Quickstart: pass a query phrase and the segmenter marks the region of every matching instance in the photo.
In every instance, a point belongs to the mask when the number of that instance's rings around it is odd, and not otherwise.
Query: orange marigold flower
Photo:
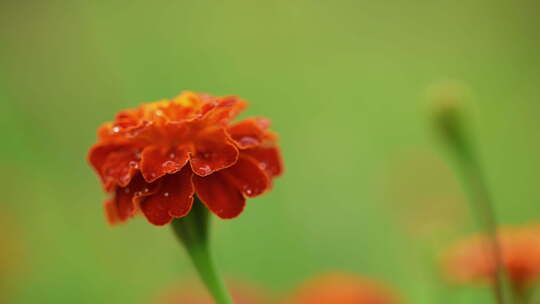
[[[187,91],[170,100],[162,100],[119,112],[113,122],[106,123],[98,129],[98,141],[90,150],[88,157],[90,163],[99,176],[106,192],[112,193],[112,197],[105,202],[105,209],[110,224],[126,221],[141,211],[151,224],[164,226],[173,219],[185,216],[190,212],[195,194],[214,213],[224,219],[234,218],[244,210],[245,198],[257,196],[271,188],[272,180],[283,172],[281,155],[277,143],[277,136],[268,129],[270,122],[263,118],[249,118],[236,123],[230,123],[247,105],[245,101],[234,96],[220,97]]]
[[[520,289],[524,288],[535,281],[540,277],[540,226],[535,226],[513,227],[506,227],[498,230],[498,235],[501,251],[502,263],[505,270],[515,288]],[[446,253],[443,260],[443,265],[450,279],[460,282],[489,281],[494,277],[495,270],[495,266],[493,254],[489,251],[491,247],[486,236],[482,234],[478,234],[459,242]]]
[[[198,284],[191,282],[183,282],[183,283],[168,289],[155,300],[151,303],[160,304],[213,304],[215,302],[206,290]],[[253,286],[244,282],[235,281],[229,282],[231,294],[235,304],[266,304],[271,303],[266,293],[257,286]]]
[[[285,304],[396,304],[400,302],[393,292],[378,283],[368,279],[348,274],[335,273],[321,276],[307,282],[296,292],[293,295]]]

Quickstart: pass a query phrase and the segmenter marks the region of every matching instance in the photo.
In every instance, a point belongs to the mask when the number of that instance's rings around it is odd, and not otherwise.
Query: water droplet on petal
[[[164,161],[166,162],[162,163],[162,167],[167,168],[175,167],[177,164],[176,162],[172,161]]]
[[[246,195],[249,195],[253,194],[253,190],[251,189],[246,189],[245,192]]]
[[[144,192],[146,193],[150,191],[149,190],[148,188],[144,188],[143,191]]]
[[[243,146],[257,145],[259,141],[256,138],[248,136],[243,136],[239,141],[239,143]]]
[[[112,132],[115,133],[121,132],[120,131],[120,127],[118,126],[116,126],[112,128]]]
[[[166,198],[167,196],[168,198],[169,194],[168,192],[164,192],[163,194]]]
[[[175,158],[175,154],[174,153],[170,153],[169,156],[169,158],[174,159]]]
[[[205,166],[201,166],[197,169],[201,172],[203,173],[201,174],[207,174],[211,173],[211,168],[207,165]]]

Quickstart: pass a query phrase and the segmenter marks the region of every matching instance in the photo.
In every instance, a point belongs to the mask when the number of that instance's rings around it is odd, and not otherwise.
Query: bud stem
[[[436,126],[446,143],[454,160],[457,173],[468,196],[472,211],[480,226],[488,236],[490,249],[495,266],[495,272],[493,282],[493,289],[497,303],[502,304],[506,303],[507,295],[505,297],[504,278],[504,271],[502,265],[502,261],[500,244],[497,235],[497,222],[494,209],[493,210],[492,200],[486,184],[484,174],[473,146],[469,140],[460,112],[456,105],[449,107],[445,106],[438,112],[436,118]]]
[[[185,247],[200,277],[217,304],[234,304],[225,287],[223,281],[219,275],[212,258],[209,243],[209,211],[199,199],[195,196],[194,203],[191,212],[186,216],[182,218],[174,219],[171,225],[177,238]]]

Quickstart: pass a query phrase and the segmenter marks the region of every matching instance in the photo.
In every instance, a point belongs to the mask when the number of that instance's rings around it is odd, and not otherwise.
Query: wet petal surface
[[[230,180],[219,172],[205,177],[201,177],[196,175],[193,176],[193,182],[197,195],[206,206],[215,214],[221,218],[226,219],[234,218],[240,214],[244,208],[245,204],[245,199],[240,191],[232,184]]]
[[[172,175],[168,175],[163,179],[160,191],[144,200],[141,204],[141,209],[149,222],[155,225],[164,225],[170,222],[173,217],[182,217],[188,214],[191,209],[193,202],[194,187],[191,179],[192,173],[187,166],[184,169],[177,173]]]
[[[195,150],[191,156],[190,161],[193,172],[200,176],[206,176],[215,172],[233,165],[237,160],[239,152],[235,146],[229,142],[224,130],[220,129],[215,129],[205,134],[199,138],[195,144]]]
[[[255,160],[248,156],[241,156],[235,165],[222,171],[222,174],[229,179],[234,186],[247,197],[254,197],[261,194],[270,188],[270,179],[264,170],[260,168]]]
[[[145,148],[142,153],[141,160],[141,171],[146,181],[152,182],[160,178],[166,174],[173,174],[181,170],[187,163],[189,156],[187,149],[181,148],[169,148],[165,146],[153,145]]]

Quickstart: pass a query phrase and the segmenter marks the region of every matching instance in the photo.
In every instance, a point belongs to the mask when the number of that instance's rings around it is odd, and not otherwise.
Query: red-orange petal
[[[270,125],[269,120],[265,119],[249,118],[235,124],[231,126],[227,129],[228,133],[233,140],[240,149],[246,149],[255,147],[260,145],[264,141],[265,137],[265,129]]]
[[[100,174],[102,178],[106,190],[109,191],[116,185],[123,187],[128,185],[133,177],[138,171],[138,165],[139,159],[136,151],[129,149],[118,150],[108,154],[105,162],[101,168]]]
[[[271,178],[279,176],[283,173],[283,162],[282,158],[281,153],[278,147],[271,146],[269,147],[257,147],[241,152],[252,157],[257,161],[259,165]]]
[[[205,94],[201,94],[201,98],[208,99],[208,103],[206,109],[203,109],[204,116],[203,120],[210,124],[214,124],[216,123],[221,124],[226,123],[234,118],[242,111],[247,107],[247,103],[243,100],[235,96],[229,96],[221,97],[215,100],[211,100],[215,98]]]
[[[114,198],[110,198],[104,201],[104,208],[107,220],[107,222],[111,225],[115,225],[121,222],[121,221],[118,214],[118,209],[116,206]]]
[[[92,146],[88,154],[88,159],[93,168],[101,175],[102,168],[106,161],[108,154],[118,149],[118,145],[108,144],[97,144]]]
[[[146,181],[153,182],[166,174],[173,174],[179,171],[184,167],[188,160],[189,156],[188,149],[172,148],[156,145],[149,146],[144,149],[141,156],[141,162],[140,166],[141,172]]]
[[[148,196],[152,195],[158,191],[160,185],[159,181],[151,184],[147,183],[140,174],[136,174],[133,178],[128,186],[124,187],[116,187],[115,193],[113,197],[105,202],[105,209],[109,223],[113,225],[124,221],[133,216],[137,213],[139,208],[138,205],[141,200]]]
[[[109,213],[108,217],[111,224],[114,224],[126,221],[128,219],[134,216],[136,212],[136,207],[133,201],[134,195],[135,192],[128,187],[123,188],[117,187],[114,196],[111,200],[106,202],[106,209]]]
[[[182,170],[175,174],[165,176],[162,180],[160,191],[144,200],[141,204],[141,210],[151,224],[158,225],[164,225],[169,223],[173,217],[182,217],[188,214],[191,209],[193,202],[194,189],[191,177],[192,173],[187,166]]]
[[[239,153],[238,149],[230,142],[223,129],[216,129],[206,133],[202,138],[198,139],[194,146],[196,150],[193,153],[190,158],[191,167],[194,173],[200,176],[207,176],[217,171],[231,166],[236,163]]]
[[[241,155],[235,165],[220,172],[225,176],[235,185],[238,190],[248,197],[254,197],[260,195],[271,187],[271,182],[269,177],[266,173],[257,163],[254,159],[248,156],[243,156]]]
[[[245,199],[243,195],[229,179],[220,172],[217,172],[208,176],[204,177],[193,175],[193,182],[197,194],[200,199],[209,209],[211,211],[221,218],[226,219],[230,219],[239,215],[245,207]]]

